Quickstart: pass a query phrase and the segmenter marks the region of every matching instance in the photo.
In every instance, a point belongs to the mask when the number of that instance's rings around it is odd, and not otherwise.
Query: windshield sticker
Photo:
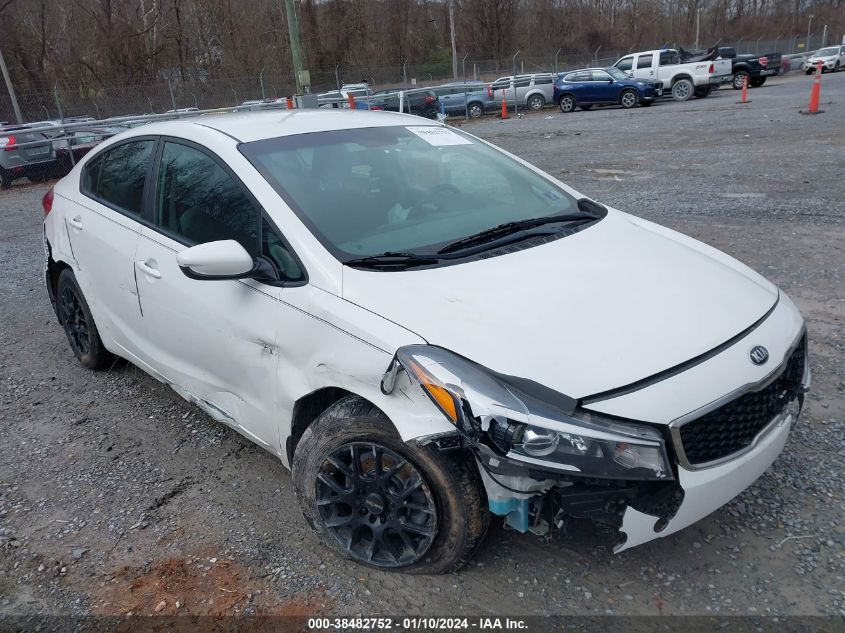
[[[433,146],[467,145],[473,144],[471,140],[461,136],[446,127],[428,126],[408,126],[406,129],[424,140]]]

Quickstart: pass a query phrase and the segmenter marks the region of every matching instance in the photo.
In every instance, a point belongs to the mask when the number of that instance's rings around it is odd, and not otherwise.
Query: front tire
[[[683,102],[690,99],[694,92],[694,84],[688,79],[680,79],[672,85],[672,96],[674,100]]]
[[[570,95],[562,95],[559,101],[559,108],[562,113],[571,113],[575,109],[576,105],[575,99]]]
[[[114,357],[104,346],[88,305],[71,269],[64,269],[59,276],[56,294],[61,322],[71,348],[80,363],[88,369],[97,370],[103,369],[111,365],[114,361]]]
[[[484,113],[484,109],[482,105],[476,102],[477,103],[470,103],[468,107],[468,113],[470,118],[476,119],[481,117]]]
[[[538,111],[542,109],[545,105],[545,100],[543,96],[538,94],[535,94],[530,97],[527,102],[527,107],[532,111]]]
[[[441,451],[432,445],[422,446],[402,441],[388,418],[377,407],[356,396],[349,396],[332,405],[309,426],[296,447],[292,467],[295,493],[307,521],[325,543],[348,558],[375,568],[416,573],[449,573],[463,567],[471,558],[486,533],[489,522],[485,493],[472,458],[460,450]]]
[[[635,90],[624,90],[620,96],[620,104],[623,108],[628,109],[632,108],[636,106],[639,100],[639,96]]]

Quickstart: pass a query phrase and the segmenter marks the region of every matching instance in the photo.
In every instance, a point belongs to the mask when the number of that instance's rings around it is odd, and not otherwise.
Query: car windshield
[[[624,80],[629,79],[628,75],[624,72],[615,67],[610,67],[603,69],[610,74],[613,79],[618,80]]]
[[[412,125],[341,130],[287,136],[240,144],[240,151],[260,172],[330,252],[342,261],[387,253],[425,255],[436,253],[439,248],[506,223],[577,212],[577,201],[559,186],[482,142],[454,129],[440,126]]]
[[[821,49],[816,52],[816,55],[822,57],[828,56],[832,56],[838,54],[838,48],[836,47],[827,48]]]

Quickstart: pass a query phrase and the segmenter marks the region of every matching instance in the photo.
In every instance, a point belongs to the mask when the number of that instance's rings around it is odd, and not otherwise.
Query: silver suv
[[[495,100],[501,102],[505,90],[505,98],[508,103],[524,106],[530,110],[541,110],[545,105],[553,103],[553,93],[554,75],[550,73],[537,73],[513,76],[499,77],[492,85]]]
[[[42,134],[29,132],[30,126],[24,125],[8,125],[0,128],[0,188],[8,188],[16,178],[24,176],[35,183],[52,178],[55,169],[56,157],[53,143]]]

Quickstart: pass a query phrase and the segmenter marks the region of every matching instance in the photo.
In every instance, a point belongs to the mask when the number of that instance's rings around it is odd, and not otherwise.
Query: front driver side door
[[[286,248],[254,199],[224,163],[198,146],[186,142],[164,139],[154,176],[154,226],[144,228],[135,257],[140,301],[143,314],[148,362],[178,393],[198,404],[216,419],[227,424],[274,451],[278,451],[277,378],[278,355],[277,338],[280,286],[248,279],[197,280],[186,277],[176,262],[177,253],[195,244],[226,239],[236,239],[253,257],[278,255],[278,248]]]
[[[606,71],[600,70],[592,70],[591,77],[593,86],[592,91],[595,96],[594,101],[601,103],[614,103],[618,101],[620,90],[620,84],[614,81],[610,75]]]

